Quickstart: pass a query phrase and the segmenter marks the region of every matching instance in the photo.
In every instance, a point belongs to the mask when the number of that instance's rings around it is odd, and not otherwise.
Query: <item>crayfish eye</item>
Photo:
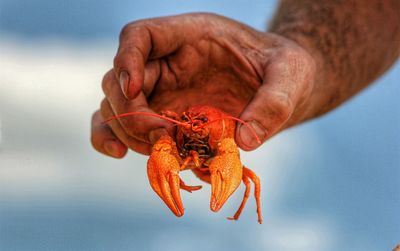
[[[208,118],[206,116],[203,116],[199,117],[199,119],[200,120],[204,123],[208,122]]]
[[[188,122],[189,120],[189,118],[184,114],[182,114],[181,119],[183,121]]]

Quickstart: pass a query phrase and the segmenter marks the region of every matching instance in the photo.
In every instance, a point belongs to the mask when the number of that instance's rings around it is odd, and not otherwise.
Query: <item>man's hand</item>
[[[114,61],[114,68],[105,75],[102,84],[105,96],[100,109],[94,114],[92,122],[92,144],[99,152],[115,157],[124,157],[128,147],[142,154],[149,154],[152,145],[162,134],[174,134],[173,124],[161,119],[145,116],[134,116],[101,124],[103,120],[118,114],[135,111],[145,111],[158,113],[164,110],[171,110],[180,113],[194,105],[211,105],[247,121],[254,129],[263,142],[281,130],[305,116],[306,104],[314,85],[315,65],[314,59],[296,43],[275,34],[257,31],[245,25],[221,16],[210,14],[187,14],[177,16],[136,21],[125,26],[120,34],[120,45]],[[243,150],[253,150],[259,146],[249,130],[244,126],[239,125],[236,134],[236,141]]]

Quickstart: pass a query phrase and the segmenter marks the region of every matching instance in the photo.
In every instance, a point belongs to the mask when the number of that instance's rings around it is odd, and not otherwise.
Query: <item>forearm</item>
[[[400,0],[348,0],[344,1],[336,0],[282,0],[270,27],[270,31],[295,41],[310,53],[315,60],[317,67],[314,85],[311,95],[303,105],[296,110],[289,124],[296,124],[325,113],[339,105],[367,86],[389,68],[399,56],[400,50]]]

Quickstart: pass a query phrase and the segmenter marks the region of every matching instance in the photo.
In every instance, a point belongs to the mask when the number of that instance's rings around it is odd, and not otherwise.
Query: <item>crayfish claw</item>
[[[180,166],[176,154],[176,147],[171,137],[167,136],[162,136],[153,147],[147,166],[148,177],[150,184],[153,189],[165,203],[176,216],[181,217],[184,213],[183,205],[180,194],[180,183],[181,181],[179,175]]]
[[[239,154],[236,144],[233,139],[229,138],[225,138],[220,144],[218,149],[218,153],[211,162],[209,167],[211,182],[212,191],[211,195],[210,204],[210,209],[215,212],[219,211],[227,200],[240,184],[242,177],[242,165],[240,161]]]
[[[184,214],[184,210],[180,194],[179,188],[180,188],[179,184],[180,180],[178,174],[170,174],[169,177],[169,183],[165,182],[164,185],[164,201],[167,205],[174,213],[175,215],[179,217],[183,215]]]

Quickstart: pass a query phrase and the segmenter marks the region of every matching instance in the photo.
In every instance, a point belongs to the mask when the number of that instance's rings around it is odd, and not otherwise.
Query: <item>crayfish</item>
[[[242,180],[245,185],[245,192],[244,197],[238,210],[230,220],[238,220],[250,194],[250,180],[254,182],[255,188],[254,194],[256,201],[258,218],[258,222],[262,224],[262,219],[260,203],[260,181],[257,175],[241,163],[238,148],[234,140],[234,135],[237,121],[252,129],[245,122],[229,115],[216,108],[208,106],[195,106],[188,109],[179,116],[175,112],[169,111],[162,112],[161,115],[144,112],[132,112],[118,115],[106,121],[132,115],[145,115],[163,118],[176,124],[177,128],[175,140],[170,136],[166,135],[160,137],[153,146],[147,165],[147,171],[150,184],[153,189],[176,216],[180,217],[184,214],[184,210],[179,189],[190,192],[201,189],[201,186],[188,186],[179,178],[179,172],[190,169],[199,179],[211,184],[211,192],[210,209],[215,212],[219,211],[227,200],[239,186]],[[255,140],[260,141],[255,133]]]

